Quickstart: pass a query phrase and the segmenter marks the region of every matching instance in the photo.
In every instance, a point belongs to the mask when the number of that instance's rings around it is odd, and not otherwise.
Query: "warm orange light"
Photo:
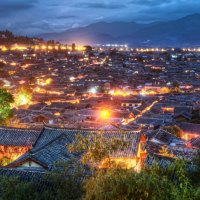
[[[120,90],[110,90],[109,93],[110,95],[115,96],[127,96],[131,95],[131,92]]]
[[[45,84],[48,85],[53,81],[51,80],[53,79],[49,78],[47,80],[46,78]]]
[[[56,116],[60,116],[62,114],[58,112],[57,112],[53,114]]]
[[[12,66],[16,66],[18,64],[14,62],[13,62],[9,64]]]
[[[67,48],[65,46],[61,46],[61,50],[66,50]]]
[[[102,110],[100,113],[100,117],[105,120],[108,119],[109,119],[110,115],[110,112],[107,110]]]
[[[155,89],[150,89],[144,88],[140,91],[140,95],[144,96],[151,95],[162,94],[166,94],[170,93],[170,89],[166,87],[161,87],[163,88]]]
[[[41,49],[42,47],[42,50],[45,50],[47,47],[44,45],[42,45]]]
[[[20,91],[16,93],[15,96],[15,107],[26,106],[24,105],[28,106],[26,105],[31,105],[31,101],[32,97],[31,93],[30,93],[25,89],[23,88],[19,90]]]
[[[137,171],[137,162],[136,158],[111,158],[110,160],[106,159],[102,160],[103,161],[99,164],[98,168],[99,166],[99,169],[112,168],[116,166],[120,166],[125,169],[136,169]]]
[[[52,46],[48,46],[48,49],[51,50],[54,48]]]
[[[4,47],[0,50],[5,51],[9,50],[5,47]]]

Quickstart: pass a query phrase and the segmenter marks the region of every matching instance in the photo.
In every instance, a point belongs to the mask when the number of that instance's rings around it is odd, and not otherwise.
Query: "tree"
[[[190,200],[199,198],[198,194],[192,186],[188,177],[187,174],[185,162],[177,160],[166,168],[156,164],[151,168],[146,168],[139,173],[136,173],[130,169],[123,169],[118,167],[104,170],[97,171],[95,175],[88,179],[84,187],[85,189],[85,194],[83,199],[88,200],[98,200],[102,199],[109,200],[113,200],[117,199],[128,200],[132,199],[134,200],[138,200],[142,199],[147,200],[157,199],[164,200],[169,200],[173,199],[182,200]]]
[[[172,134],[178,138],[180,138],[183,131],[182,132],[181,128],[176,125],[172,125],[174,126],[167,126],[163,128],[165,130]]]
[[[184,92],[180,89],[180,84],[176,81],[174,81],[172,85],[173,87],[171,90],[172,94],[173,92],[178,93]]]
[[[104,135],[103,135],[101,131],[98,132],[100,133],[91,133],[86,136],[84,135],[78,134],[76,135],[76,139],[73,143],[69,145],[68,150],[72,153],[80,153],[82,154],[81,159],[81,163],[86,165],[88,164],[92,167],[96,167],[101,161],[106,160],[106,165],[110,166],[114,164],[111,161],[111,154],[118,150],[122,150],[128,146],[130,141],[126,141],[125,138],[121,137],[121,138],[117,137],[117,136],[110,139]]]
[[[55,164],[57,169],[50,172],[45,175],[36,175],[32,177],[25,176],[22,172],[22,176],[17,177],[13,176],[13,173],[9,173],[4,176],[0,176],[0,200],[11,200],[15,199],[26,200],[45,200],[43,199],[53,200],[57,199],[62,200],[77,200],[81,198],[83,191],[82,183],[83,177],[83,170],[86,169],[74,160],[71,162],[64,163],[60,162]]]
[[[83,199],[84,200],[156,200],[200,200],[200,182],[198,178],[195,185],[188,172],[188,163],[183,160],[176,160],[167,166],[163,166],[155,162],[152,167],[145,166],[141,172],[137,173],[131,169],[126,169],[116,165],[106,169],[97,169],[91,173],[87,165],[84,165],[76,159],[71,159],[67,162],[59,162],[55,163],[54,168],[55,170],[51,172],[44,177],[35,178],[29,177],[29,179],[15,178],[8,176],[0,177],[0,199],[5,200],[18,199],[23,200],[27,199],[29,200],[36,199],[41,200],[45,199],[52,200],[58,199],[62,200],[66,199],[73,200]],[[100,133],[99,134],[90,136],[85,136],[86,140],[82,136],[78,135],[74,144],[70,148],[77,152],[83,152],[84,157],[87,155],[90,162],[101,160],[109,151],[105,151],[108,144]],[[114,146],[118,144],[118,140],[115,144],[111,142],[111,147],[108,148],[112,151],[120,147]],[[199,151],[195,158],[195,165],[199,167],[199,157],[200,153]],[[106,142],[105,147],[101,143]],[[95,143],[90,145],[88,142]]]
[[[193,158],[194,169],[190,175],[191,175],[191,179],[192,179],[194,184],[196,184],[200,189],[200,146],[194,157]]]
[[[6,120],[7,120],[13,116],[12,109],[11,110],[11,105],[14,101],[14,100],[13,96],[9,93],[8,93],[6,89],[0,89],[0,122],[1,124],[6,122]]]
[[[174,81],[173,84],[173,88],[179,88],[180,85],[179,84],[177,81]]]
[[[9,158],[5,156],[6,157],[1,158],[0,161],[0,166],[5,166],[12,162],[12,159]]]
[[[148,175],[147,173],[143,173],[139,174],[134,173],[130,170],[120,169],[110,169],[105,172],[98,172],[95,176],[88,180],[85,187],[86,193],[84,199],[90,200],[95,199],[104,199],[109,200],[120,199],[127,200],[132,199],[136,200],[143,199],[170,199],[170,190],[171,188],[168,180],[163,178],[161,179],[157,176]],[[165,188],[164,190],[160,190],[160,188]]]
[[[142,199],[147,200],[155,199],[168,200],[175,199],[188,200],[199,199],[199,188],[192,185],[192,181],[188,173],[188,164],[183,160],[176,160],[169,165],[164,167],[156,163],[151,167],[145,167],[139,174],[132,169],[127,169],[115,163],[108,162],[106,168],[103,169],[96,167],[100,161],[107,158],[109,161],[110,155],[120,148],[124,148],[124,141],[121,145],[118,140],[111,142],[99,132],[99,134],[93,134],[86,136],[78,134],[74,143],[69,148],[70,152],[82,153],[81,162],[90,166],[95,166],[94,170],[92,170],[92,174],[86,180],[83,186],[84,188],[83,199],[88,200],[102,199],[109,200],[113,200],[118,199],[127,200],[131,199],[138,200]]]

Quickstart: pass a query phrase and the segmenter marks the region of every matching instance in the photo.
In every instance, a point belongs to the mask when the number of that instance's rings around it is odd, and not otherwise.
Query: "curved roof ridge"
[[[34,129],[22,128],[11,127],[1,126],[0,127],[1,130],[6,130],[4,129],[9,130],[15,130],[28,131],[26,130],[30,131],[39,132],[42,130],[40,129],[36,129],[38,130]]]
[[[98,132],[96,131],[103,132],[118,132],[116,131],[121,132],[136,132],[136,131],[138,132],[139,130],[133,130],[135,129],[131,130],[124,130],[126,129],[122,130],[124,129],[112,130],[106,130],[96,129],[92,129],[76,128],[69,128],[65,127],[67,128],[55,127],[51,126],[46,124],[45,123],[43,129],[59,130],[75,131],[84,132],[82,131],[87,132],[85,131],[92,132]]]
[[[42,146],[39,148],[35,150],[37,151],[33,152],[31,151],[35,149],[34,148],[29,151],[30,153],[30,155],[35,155],[33,154],[37,153],[42,150],[46,147],[50,145],[59,139],[63,137],[64,138],[65,138],[70,142],[71,142],[65,133],[62,133],[62,134],[58,136],[43,146]]]

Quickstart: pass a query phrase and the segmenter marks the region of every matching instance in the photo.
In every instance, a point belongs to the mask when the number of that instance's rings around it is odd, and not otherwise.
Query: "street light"
[[[106,120],[110,118],[110,114],[109,110],[103,109],[105,110],[101,110],[100,113],[100,115],[101,119]]]

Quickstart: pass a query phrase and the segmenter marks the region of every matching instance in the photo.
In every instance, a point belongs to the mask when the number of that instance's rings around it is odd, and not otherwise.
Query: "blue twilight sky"
[[[196,13],[200,13],[200,0],[0,0],[0,29],[8,29],[14,31],[15,33],[32,35],[47,32],[59,32],[74,27],[84,26],[99,21],[130,21],[143,22],[145,23],[155,21],[160,21],[180,18],[186,15]]]

